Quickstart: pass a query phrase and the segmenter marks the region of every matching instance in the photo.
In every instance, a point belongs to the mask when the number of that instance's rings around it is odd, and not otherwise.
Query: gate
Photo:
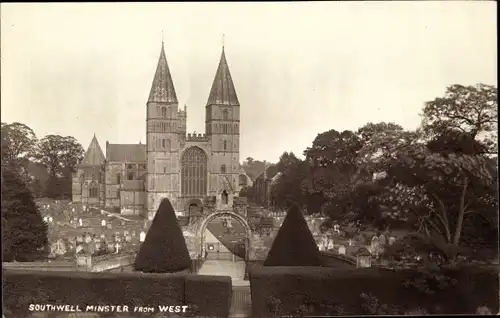
[[[246,285],[247,286],[232,286],[232,293],[231,306],[230,310],[229,317],[233,318],[240,317],[251,317],[251,297],[250,286]]]

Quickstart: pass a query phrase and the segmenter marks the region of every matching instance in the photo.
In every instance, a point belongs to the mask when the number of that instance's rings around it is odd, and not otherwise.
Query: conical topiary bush
[[[264,263],[264,266],[321,266],[320,252],[314,239],[302,214],[297,206],[293,206],[287,214],[281,226]]]
[[[164,199],[161,203],[144,240],[136,257],[134,265],[134,270],[150,273],[172,273],[182,271],[190,268],[191,264],[191,260],[182,231],[178,223],[173,207],[168,199]]]

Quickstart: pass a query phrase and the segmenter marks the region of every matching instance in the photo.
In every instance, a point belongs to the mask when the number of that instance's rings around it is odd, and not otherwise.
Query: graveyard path
[[[198,272],[199,275],[229,276],[234,280],[243,280],[245,271],[245,261],[239,261],[233,262],[230,260],[206,260],[201,267]]]

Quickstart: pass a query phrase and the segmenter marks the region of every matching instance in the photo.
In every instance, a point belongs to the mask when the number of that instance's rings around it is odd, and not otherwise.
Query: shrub
[[[182,231],[178,223],[173,207],[168,199],[164,199],[161,203],[149,229],[144,241],[141,246],[136,258],[134,265],[134,270],[150,273],[170,273],[183,271],[191,268],[191,260]]]
[[[380,314],[386,315],[405,312],[417,308],[433,313],[459,314],[464,313],[474,314],[478,306],[487,306],[493,310],[498,309],[498,272],[490,269],[465,269],[459,272],[447,272],[445,273],[457,281],[456,285],[450,285],[431,294],[424,293],[414,288],[405,287],[403,282],[421,275],[414,270],[400,270],[394,271],[376,268],[356,269],[342,269],[293,266],[295,267],[254,267],[250,272],[250,278],[252,297],[252,314],[258,317],[268,317],[273,315],[271,304],[279,304],[279,316],[303,314],[308,311],[308,315],[334,315],[339,313],[345,315]]]
[[[191,310],[196,309],[196,314],[203,313],[204,316],[217,317],[227,317],[229,314],[229,310],[231,302],[232,288],[231,278],[227,276],[213,276],[187,275],[185,282],[185,298],[186,304],[190,305]]]
[[[232,286],[230,277],[215,276],[205,276],[178,274],[145,274],[136,272],[119,274],[113,273],[61,272],[46,272],[3,270],[4,291],[3,298],[3,311],[11,313],[11,317],[24,317],[29,314],[28,307],[30,303],[62,305],[80,305],[80,309],[87,305],[128,305],[129,309],[135,306],[184,305],[190,305],[190,313],[196,316],[227,317],[229,313]],[[118,313],[107,313],[109,317],[115,317]],[[106,313],[100,313],[100,317],[105,317]]]
[[[302,214],[297,206],[293,206],[287,214],[281,226],[264,263],[264,266],[321,266],[321,255],[314,239]]]
[[[18,174],[16,169],[12,167],[2,167],[1,198],[2,243],[2,261],[33,261],[35,257],[47,256],[39,250],[46,250],[48,245],[47,232],[47,225],[43,220],[32,194]]]

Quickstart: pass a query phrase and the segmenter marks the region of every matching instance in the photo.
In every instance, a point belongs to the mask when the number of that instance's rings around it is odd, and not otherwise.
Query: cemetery
[[[266,250],[264,258],[249,260],[248,275],[252,317],[276,317],[285,315],[402,314],[418,311],[428,313],[474,313],[485,306],[492,312],[498,309],[498,299],[492,291],[499,286],[490,282],[499,274],[489,269],[475,268],[465,271],[448,270],[453,282],[446,287],[427,292],[420,291],[415,283],[422,274],[418,270],[406,268],[392,269],[382,265],[374,266],[385,247],[394,244],[394,237],[381,234],[360,243],[353,239],[342,242],[338,235],[342,234],[342,227],[334,227],[334,235],[322,234],[314,219],[304,217],[297,208],[291,208],[284,220],[277,221],[278,227],[266,233],[253,235],[267,237],[269,246],[261,246],[261,251]],[[235,290],[239,288],[230,276],[196,275],[184,236],[172,208],[170,212],[158,213],[144,238],[132,234],[133,230],[113,231],[106,226],[101,234],[88,232],[76,235],[75,242],[58,239],[53,244],[52,254],[57,255],[68,249],[65,245],[76,246],[74,251],[80,268],[85,268],[89,259],[77,255],[98,255],[97,251],[104,249],[116,258],[123,254],[128,245],[135,247],[135,253],[125,261],[123,267],[128,267],[127,271],[105,270],[101,273],[69,272],[28,272],[14,269],[5,272],[8,310],[21,313],[27,302],[42,302],[48,299],[56,299],[67,304],[90,303],[118,303],[132,306],[147,303],[152,305],[161,304],[166,298],[177,304],[187,304],[196,309],[192,314],[196,316],[228,317],[234,304]],[[348,266],[340,266],[331,259],[343,259]],[[121,293],[106,293],[102,291],[122,289]],[[156,272],[163,267],[165,275]],[[37,286],[43,286],[41,296]],[[370,307],[370,301],[379,305]],[[113,224],[112,219],[107,219],[108,224]]]

